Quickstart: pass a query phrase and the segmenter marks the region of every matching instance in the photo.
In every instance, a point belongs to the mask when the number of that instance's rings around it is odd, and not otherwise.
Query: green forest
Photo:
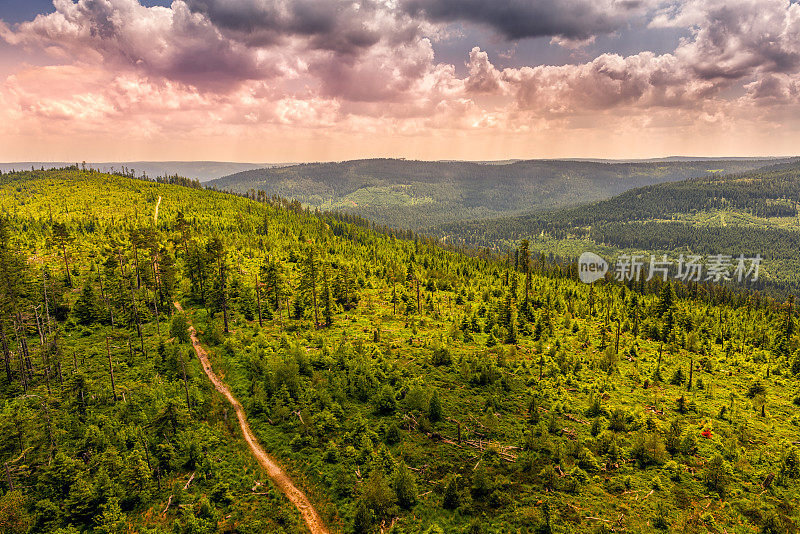
[[[241,194],[260,191],[267,195],[295,199],[311,209],[334,210],[381,222],[395,228],[419,231],[430,227],[462,221],[475,221],[492,217],[506,217],[607,199],[631,189],[650,185],[724,173],[744,172],[787,160],[783,159],[662,160],[622,162],[578,160],[526,160],[505,162],[421,161],[398,159],[366,159],[352,161],[303,164],[238,172],[209,182],[212,187]]]
[[[509,233],[495,250],[461,249],[409,232],[378,228],[355,216],[313,211],[303,204],[263,192],[222,193],[178,176],[151,181],[121,174],[105,174],[77,167],[0,175],[0,468],[0,531],[11,533],[309,533],[301,514],[249,452],[233,409],[208,380],[188,333],[193,325],[216,373],[241,403],[255,437],[312,502],[330,533],[608,533],[613,532],[792,533],[800,526],[800,343],[794,298],[715,285],[601,280],[589,286],[578,281],[576,266],[535,252],[531,241]],[[790,195],[796,168],[788,169],[786,191],[776,184],[775,209],[751,215],[776,218],[792,211],[781,199]],[[553,232],[590,224],[571,212],[541,228]],[[726,192],[723,196],[744,212],[761,203]],[[599,225],[609,232],[628,218]]]
[[[530,239],[532,250],[566,258],[576,257],[585,250],[596,250],[610,257],[623,253],[640,253],[645,255],[667,253],[676,258],[680,254],[718,254],[754,256],[759,253],[764,259],[764,275],[751,289],[784,295],[800,290],[796,274],[800,268],[800,215],[797,201],[800,197],[800,165],[796,161],[768,166],[758,170],[658,184],[628,191],[610,199],[584,205],[506,218],[452,223],[429,229],[426,233],[437,236],[446,242],[474,247],[507,248],[522,239]]]

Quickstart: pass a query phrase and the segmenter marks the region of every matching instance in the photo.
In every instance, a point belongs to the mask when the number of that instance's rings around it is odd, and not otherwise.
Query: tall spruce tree
[[[659,318],[663,317],[667,313],[674,308],[674,304],[675,296],[673,287],[671,283],[667,283],[662,285],[659,295],[658,302],[656,308],[656,312]]]
[[[209,255],[217,266],[218,272],[218,282],[216,288],[218,292],[217,299],[223,312],[224,330],[227,335],[229,332],[228,300],[227,275],[227,264],[226,257],[227,255],[223,241],[220,237],[214,236],[209,241],[206,248]]]
[[[522,240],[519,247],[519,258],[518,260],[520,268],[525,276],[524,298],[523,303],[523,308],[526,314],[529,308],[530,296],[529,296],[531,284],[530,259],[529,244],[529,240]]]
[[[283,267],[277,260],[273,258],[265,262],[261,269],[261,277],[270,311],[269,316],[272,316],[272,312],[277,312],[280,318],[281,311],[280,310],[281,304],[288,295]]]
[[[20,251],[12,241],[9,220],[0,217],[0,343],[2,347],[6,376],[10,384],[12,380],[11,361],[11,339],[16,336],[14,326],[19,320],[20,312],[28,293],[30,274],[25,255]]]
[[[323,309],[323,315],[325,326],[331,326],[333,322],[333,309],[334,303],[332,299],[327,266],[323,266],[321,270],[322,272],[322,291],[321,298]]]
[[[316,326],[320,326],[318,299],[319,265],[316,250],[313,244],[309,244],[306,249],[304,259],[303,257],[301,268],[300,290],[311,302],[313,306],[314,316]]]
[[[69,266],[67,246],[75,239],[70,233],[65,223],[54,222],[52,226],[52,243],[61,251],[65,267],[67,285],[72,287],[72,279]]]

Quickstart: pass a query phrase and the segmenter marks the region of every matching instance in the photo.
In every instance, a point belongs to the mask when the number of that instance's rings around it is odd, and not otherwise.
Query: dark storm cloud
[[[641,1],[585,0],[405,0],[402,5],[406,12],[415,17],[424,17],[433,22],[466,22],[488,26],[505,37],[513,40],[525,38],[558,36],[570,39],[586,39],[594,35],[611,33],[624,27],[631,16],[639,14],[645,6]]]
[[[418,36],[418,25],[407,16],[390,10],[380,3],[369,0],[359,2],[336,0],[186,0],[189,10],[204,15],[221,31],[233,38],[252,46],[264,46],[275,45],[290,37],[299,37],[308,39],[309,48],[336,52],[342,54],[355,54],[376,44],[383,39],[394,42],[406,42]]]

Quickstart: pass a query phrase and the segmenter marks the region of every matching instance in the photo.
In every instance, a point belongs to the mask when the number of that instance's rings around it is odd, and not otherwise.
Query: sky
[[[794,0],[159,0],[0,0],[0,161],[216,160],[266,162],[334,161],[370,157],[488,160],[524,158],[644,158],[674,155],[713,156],[797,155],[800,138],[800,5]]]

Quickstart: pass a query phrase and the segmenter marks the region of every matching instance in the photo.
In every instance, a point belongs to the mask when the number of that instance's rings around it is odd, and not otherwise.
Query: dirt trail
[[[307,526],[312,534],[330,534],[317,512],[304,492],[294,485],[291,479],[276,462],[261,447],[251,430],[243,408],[224,383],[216,375],[213,371],[207,354],[200,343],[194,327],[190,325],[189,331],[192,344],[206,374],[214,385],[218,392],[225,396],[236,412],[242,433],[253,454],[271,479],[295,506],[300,512]],[[179,311],[183,311],[181,305],[176,301],[175,306]]]

